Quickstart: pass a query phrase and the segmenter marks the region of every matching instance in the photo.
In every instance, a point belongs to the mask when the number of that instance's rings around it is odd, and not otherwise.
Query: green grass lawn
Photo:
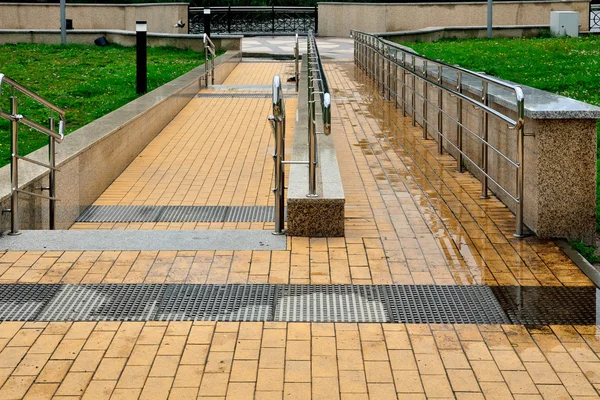
[[[518,83],[555,93],[600,106],[600,36],[595,36],[576,38],[538,38],[446,40],[430,43],[402,43],[429,58],[437,59],[453,64],[458,64],[469,69],[482,72]],[[600,203],[597,203],[596,216],[596,229],[600,232]],[[592,254],[584,254],[587,258],[600,263],[600,256],[596,260]],[[597,196],[600,200],[600,184],[597,183]],[[597,171],[600,178],[600,159],[597,163]]]
[[[53,45],[19,44],[0,46],[0,72],[40,95],[52,103],[66,110],[67,134],[75,130],[137,98],[136,89],[136,64],[135,48],[112,45],[105,47],[77,45]],[[162,47],[148,48],[148,92],[172,80],[196,67],[204,62],[204,55],[190,50]],[[30,131],[26,126],[20,125],[19,154],[25,155],[47,144],[47,137],[42,134]],[[29,118],[41,123],[47,124],[48,112],[23,96],[19,96],[19,112]],[[8,121],[0,120],[0,167],[10,162],[10,134]],[[0,96],[0,107],[6,111],[10,110],[11,90],[4,84]]]

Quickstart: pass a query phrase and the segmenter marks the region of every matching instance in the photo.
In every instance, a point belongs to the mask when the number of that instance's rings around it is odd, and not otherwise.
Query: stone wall
[[[487,3],[483,2],[475,3],[449,3],[411,3],[401,4],[379,3],[319,3],[319,12],[318,31],[320,36],[347,37],[352,29],[370,33],[415,30],[431,27],[468,26],[484,26],[487,22]],[[495,1],[493,8],[493,25],[502,26],[528,25],[532,26],[549,25],[551,11],[579,11],[580,31],[589,31],[589,0],[579,1],[539,1],[507,2]]]
[[[76,4],[68,3],[66,9],[66,19],[72,19],[74,28],[82,30],[101,30],[110,29],[135,31],[135,20],[146,20],[148,24],[148,32],[188,34],[188,3],[180,3],[131,4],[127,5],[111,4]],[[12,3],[0,3],[0,29],[60,29],[60,9],[59,4]],[[186,23],[185,28],[177,28],[173,26],[180,20]]]

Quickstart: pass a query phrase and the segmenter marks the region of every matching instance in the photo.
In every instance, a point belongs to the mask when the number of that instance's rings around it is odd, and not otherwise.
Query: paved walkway
[[[294,55],[295,36],[276,36],[274,37],[244,37],[242,44],[243,53],[256,54],[285,55]],[[317,43],[322,58],[332,58],[336,59],[353,57],[353,39],[349,38],[337,38],[328,37],[324,38],[317,38]],[[300,36],[299,40],[300,46],[299,45],[300,54],[306,53],[306,39]]]
[[[452,398],[465,399],[594,399],[600,388],[600,337],[595,326],[535,325],[294,323],[136,322],[2,322],[0,326],[0,399],[26,398],[143,399],[392,399]],[[346,238],[288,238],[287,251],[7,252],[0,257],[0,283],[312,283],[565,286],[593,286],[553,241],[513,238],[514,217],[497,199],[479,200],[479,183],[469,174],[456,174],[451,156],[437,155],[434,141],[422,141],[420,133],[389,104],[378,99],[370,86],[350,62],[328,62],[325,66],[334,95],[332,125],[346,197]],[[199,98],[192,101],[111,186],[96,204],[129,204],[270,205],[272,134],[265,118],[269,111],[269,99]],[[288,74],[291,63],[242,63],[225,83],[229,85],[269,85],[273,72]],[[271,229],[270,224],[222,224],[95,225],[99,229]],[[287,112],[294,116],[295,98],[287,99]],[[202,93],[223,91],[217,88]]]

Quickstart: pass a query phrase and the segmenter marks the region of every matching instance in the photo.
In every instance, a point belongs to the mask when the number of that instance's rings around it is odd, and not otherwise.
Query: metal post
[[[231,33],[231,6],[228,6],[227,15],[227,25],[228,33]]]
[[[516,216],[516,230],[514,236],[521,238],[527,236],[524,232],[523,205],[524,199],[524,172],[523,168],[524,164],[524,100],[521,92],[516,94],[518,98],[517,103],[517,117],[519,125],[517,136],[518,170],[517,168],[516,197],[519,200],[516,204],[516,208],[515,212]]]
[[[11,112],[13,117],[16,117],[11,122],[11,228],[10,235],[16,235],[20,234],[19,230],[18,209],[18,129],[18,119],[16,119],[18,112],[18,98],[15,96],[11,96]]]
[[[295,57],[295,78],[296,92],[298,92],[299,88],[299,51],[298,34],[296,34],[295,39],[294,55]]]
[[[488,38],[492,38],[493,34],[492,33],[492,19],[493,1],[491,0],[487,0],[487,36]]]
[[[443,115],[442,111],[443,107],[443,90],[440,86],[438,93],[438,153],[443,155]],[[438,83],[441,87],[443,84],[443,80],[442,71],[443,73],[442,65],[438,65]]]
[[[61,40],[61,44],[67,44],[66,22],[66,0],[60,0],[60,20]]]
[[[390,50],[388,47],[386,52],[387,58],[387,100],[391,100],[391,84],[392,86],[391,79],[391,55]]]
[[[319,7],[315,6],[315,25],[314,29],[315,35],[318,34],[318,8]]]
[[[412,126],[415,127],[416,125],[416,72],[415,57],[416,56],[412,55],[412,80],[411,78],[412,84],[412,96],[411,100],[412,104],[411,103],[412,113]]]
[[[141,94],[146,93],[147,89],[147,21],[136,21],[136,84],[137,94]]]
[[[273,234],[280,235],[284,233],[284,221],[285,213],[284,202],[285,178],[283,162],[285,158],[285,110],[282,95],[280,77],[276,75],[273,79],[273,115],[269,116],[269,120],[273,123],[274,137],[275,142],[273,158],[274,162],[274,179],[275,187],[273,190],[275,199],[274,216],[275,228]]]
[[[406,101],[405,103],[406,97],[406,72],[405,70],[406,64],[405,65],[406,60],[406,53],[402,52],[402,66],[401,70],[402,78],[401,99],[402,103],[402,113],[403,117],[406,117]]]
[[[271,30],[274,35],[275,31],[275,9],[273,4],[272,9],[272,27],[271,25],[272,29]]]
[[[489,126],[488,121],[489,114],[484,110],[482,110],[483,114],[482,124],[483,126],[483,132],[482,155],[482,169],[484,173],[482,177],[482,189],[480,198],[484,199],[488,198],[488,180],[487,176],[488,168],[488,147],[487,143],[488,139],[488,130]],[[487,106],[488,104],[488,84],[485,80],[482,83],[482,103]]]
[[[211,31],[211,26],[210,28],[211,20],[211,12],[210,8],[204,8],[203,12],[203,16],[204,32],[208,37],[210,37]]]
[[[48,188],[50,200],[49,201],[49,229],[54,231],[55,227],[55,215],[56,195],[55,191],[56,183],[56,169],[55,171],[56,163],[56,142],[53,137],[49,137],[48,155],[50,168],[49,175],[49,183]],[[51,131],[55,131],[55,121],[54,117],[50,117],[49,127]]]
[[[428,119],[427,113],[428,109],[427,105],[428,97],[428,92],[427,79],[428,75],[427,70],[427,61],[423,59],[423,93],[422,114],[422,118],[423,140],[428,138],[427,134],[428,130],[427,117]]]
[[[457,171],[462,174],[463,171],[463,166],[462,143],[462,99],[459,97],[457,97],[457,147],[459,151],[457,157]],[[458,93],[462,93],[462,72],[457,70],[457,85],[456,89]]]

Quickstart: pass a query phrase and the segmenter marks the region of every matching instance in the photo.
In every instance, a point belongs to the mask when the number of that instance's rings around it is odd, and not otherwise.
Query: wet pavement
[[[422,132],[390,102],[382,100],[371,83],[351,63],[332,58],[324,64],[333,93],[332,130],[346,197],[345,238],[287,238],[284,251],[250,250],[6,251],[0,257],[0,317],[17,320],[0,322],[0,398],[193,399],[597,399],[600,388],[600,332],[597,325],[598,293],[595,286],[552,240],[513,238],[514,216],[497,198],[479,199],[479,183],[470,173],[457,174],[452,157],[438,154],[436,142],[422,139]],[[255,95],[268,88],[274,74],[290,75],[291,62],[242,62],[222,86],[203,90],[199,95],[230,93],[229,97],[197,97],[165,129],[96,202],[98,206],[272,206],[272,135],[267,120],[270,99]],[[272,222],[154,222],[77,222],[72,228],[124,230],[271,230]],[[290,97],[286,106],[291,133],[296,98]],[[288,43],[269,43],[284,52]]]

